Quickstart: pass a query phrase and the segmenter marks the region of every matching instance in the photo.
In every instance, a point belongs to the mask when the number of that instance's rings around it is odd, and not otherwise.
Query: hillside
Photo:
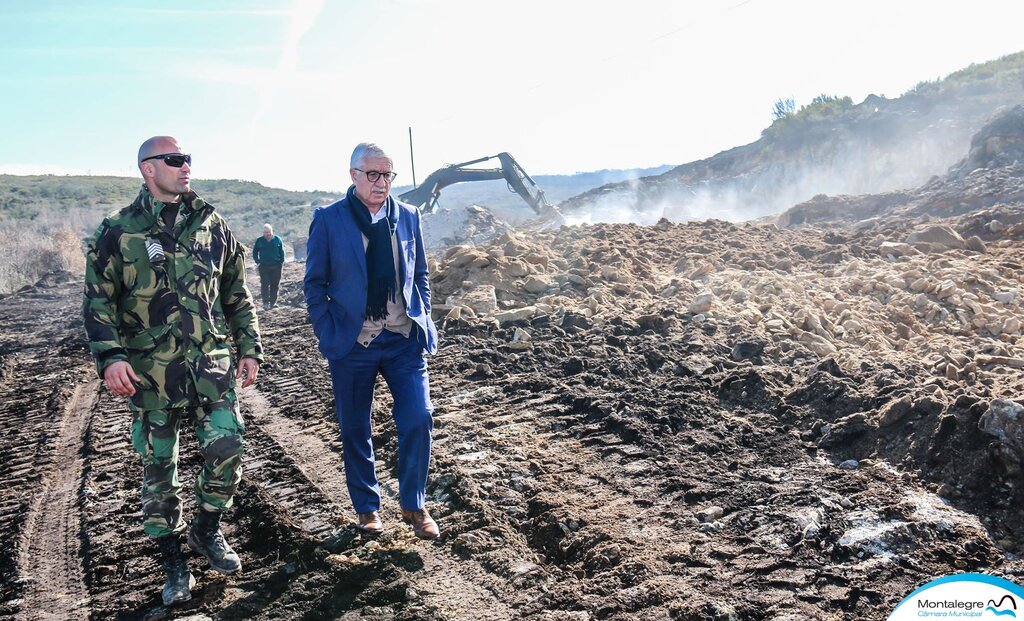
[[[25,221],[40,223],[69,222],[86,230],[94,229],[105,214],[130,204],[141,186],[141,179],[121,177],[83,176],[24,176],[0,175],[0,222]],[[212,180],[196,179],[191,186],[229,219],[233,229],[241,239],[256,239],[264,223],[271,222],[284,239],[305,234],[308,225],[310,205],[323,203],[334,199],[339,193],[318,192],[299,192],[267,187],[255,182],[232,180]]]
[[[141,179],[97,176],[24,176],[0,175],[0,293],[7,293],[34,282],[44,274],[54,270],[80,272],[85,269],[80,240],[94,231],[104,215],[131,203],[141,186]],[[261,234],[263,224],[270,222],[286,242],[286,248],[307,232],[311,206],[332,201],[337,194],[322,192],[296,192],[266,187],[254,182],[200,179],[193,182],[193,188],[210,201],[227,217],[237,237],[248,245]]]
[[[848,98],[823,96],[798,111],[782,116],[763,132],[759,140],[636,182],[607,185],[566,200],[560,207],[568,217],[587,221],[634,221],[651,224],[663,216],[676,222],[713,216],[737,222],[776,213],[818,194],[867,194],[917,186],[955,164],[968,149],[972,136],[1001,108],[1024,102],[1024,51],[959,71],[937,82],[924,82],[895,100],[873,95],[856,105]]]
[[[973,137],[969,153],[943,176],[933,178],[920,187],[880,194],[831,196],[820,194],[783,212],[776,219],[779,225],[788,227],[851,224],[863,231],[875,230],[885,226],[902,225],[922,218],[959,216],[970,213],[1001,214],[1000,222],[1012,225],[1020,221],[1024,210],[1024,106],[1019,105],[998,114]]]

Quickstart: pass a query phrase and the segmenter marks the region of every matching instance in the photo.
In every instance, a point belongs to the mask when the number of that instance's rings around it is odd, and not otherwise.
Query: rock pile
[[[974,234],[966,239],[956,231],[973,221],[971,217],[946,223],[926,222],[916,226],[865,231],[788,230],[769,224],[733,224],[717,221],[677,224],[661,221],[657,226],[607,225],[564,227],[560,231],[525,236],[509,231],[484,247],[453,246],[438,261],[432,274],[436,319],[449,326],[465,323],[529,330],[529,323],[542,319],[565,327],[582,318],[590,324],[625,318],[664,334],[694,322],[759,344],[759,355],[784,365],[831,356],[841,367],[855,368],[868,359],[926,363],[936,376],[964,383],[983,395],[1000,385],[1007,390],[1024,366],[1024,343],[1021,338],[1024,303],[1024,245],[1016,228],[1004,227],[984,241]]]

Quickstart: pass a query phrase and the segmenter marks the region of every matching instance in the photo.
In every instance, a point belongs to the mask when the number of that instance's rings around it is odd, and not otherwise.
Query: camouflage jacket
[[[168,229],[156,215],[163,207],[144,186],[134,203],[104,219],[87,248],[83,313],[89,346],[101,378],[105,367],[116,361],[127,360],[140,379],[131,402],[132,410],[150,410],[191,406],[219,401],[235,386],[235,369],[229,337],[237,348],[239,357],[264,358],[254,306],[244,280],[244,247],[235,240],[222,217],[193,192],[183,196],[176,224]]]

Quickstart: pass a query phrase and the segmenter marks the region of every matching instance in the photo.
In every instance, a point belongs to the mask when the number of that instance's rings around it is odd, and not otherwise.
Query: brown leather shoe
[[[422,539],[436,539],[439,535],[439,528],[437,524],[431,517],[425,508],[420,510],[402,510],[402,517],[404,522],[412,525],[415,535]]]
[[[356,526],[358,530],[367,535],[377,535],[383,532],[383,524],[377,511],[362,513],[358,514],[358,521]]]

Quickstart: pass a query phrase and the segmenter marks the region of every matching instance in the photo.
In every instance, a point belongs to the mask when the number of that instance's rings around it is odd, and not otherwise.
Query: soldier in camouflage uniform
[[[263,355],[253,301],[244,281],[244,247],[235,240],[223,218],[189,188],[191,159],[172,137],[161,136],[148,139],[139,150],[138,161],[145,183],[133,204],[105,218],[88,246],[84,301],[85,327],[99,375],[114,394],[128,397],[132,418],[132,442],[144,465],[142,493],[144,531],[159,543],[166,580],[162,596],[166,605],[190,600],[194,580],[181,551],[180,538],[183,528],[177,468],[179,427],[184,424],[194,425],[205,464],[195,484],[197,514],[188,533],[189,546],[205,555],[213,568],[223,573],[235,573],[241,566],[237,555],[225,541],[219,529],[220,514],[229,508],[241,477],[244,427],[234,390],[238,378],[244,387],[254,383]],[[232,343],[237,350],[237,366],[231,352]]]

